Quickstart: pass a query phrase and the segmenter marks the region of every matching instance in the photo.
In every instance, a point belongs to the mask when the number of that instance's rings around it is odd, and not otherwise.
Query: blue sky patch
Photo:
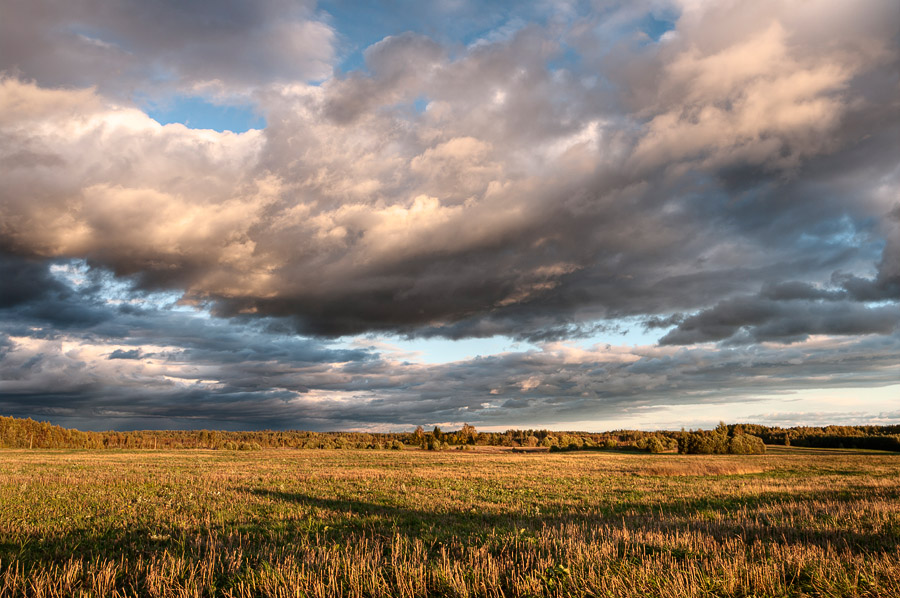
[[[640,30],[647,34],[653,41],[658,41],[667,32],[675,29],[675,20],[660,16],[655,15],[649,12],[639,23]]]
[[[150,117],[163,124],[181,123],[188,127],[196,129],[212,129],[220,132],[229,131],[240,133],[253,129],[260,129],[266,127],[266,122],[263,116],[259,114],[250,105],[222,105],[212,103],[199,96],[178,96],[173,99],[165,102],[154,103],[146,106],[145,110]]]

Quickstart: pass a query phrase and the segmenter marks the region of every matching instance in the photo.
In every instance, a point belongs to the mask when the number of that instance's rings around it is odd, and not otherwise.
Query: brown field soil
[[[273,450],[249,452],[205,451],[0,451],[0,596],[733,596],[900,596],[900,455],[849,451],[815,451],[787,448],[762,456],[692,456],[583,452],[559,453]]]

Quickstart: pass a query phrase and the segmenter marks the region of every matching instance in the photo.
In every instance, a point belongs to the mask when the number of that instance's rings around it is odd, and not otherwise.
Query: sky
[[[584,2],[348,1],[3,0],[0,24],[0,413],[85,429],[277,429],[390,431],[429,426],[583,430],[709,428],[721,420],[775,425],[900,424],[900,13],[894,0],[832,1],[633,0]]]

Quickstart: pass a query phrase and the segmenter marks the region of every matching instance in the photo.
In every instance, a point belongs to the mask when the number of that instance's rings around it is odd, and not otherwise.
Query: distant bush
[[[391,443],[390,448],[393,450],[402,450],[404,447],[404,443],[399,440],[394,439]]]
[[[765,446],[761,438],[743,433],[734,434],[723,422],[715,430],[709,431],[701,430],[681,433],[677,440],[678,453],[686,454],[765,454]]]
[[[761,438],[747,434],[736,434],[728,440],[728,452],[732,454],[765,454],[766,448]]]
[[[728,450],[728,430],[724,423],[721,423],[715,430],[711,431],[697,430],[699,431],[682,432],[678,439],[678,452],[685,454],[727,454]]]
[[[562,434],[558,440],[558,444],[560,448],[564,448],[575,449],[579,448],[583,446],[583,441],[580,437],[567,434]]]
[[[634,448],[656,454],[674,450],[678,448],[677,440],[662,434],[651,434],[638,439],[635,443]]]

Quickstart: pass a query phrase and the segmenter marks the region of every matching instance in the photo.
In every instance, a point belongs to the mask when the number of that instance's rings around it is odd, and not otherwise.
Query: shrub
[[[702,431],[682,432],[677,441],[678,452],[685,454],[765,454],[765,446],[761,438],[745,434],[738,434],[729,438],[727,431],[722,431],[721,427],[714,431]]]
[[[737,434],[729,440],[728,447],[728,452],[732,454],[763,454],[767,451],[761,438],[746,434]]]
[[[665,451],[665,446],[661,440],[657,436],[653,436],[648,439],[647,444],[647,450],[651,453],[661,453]]]

